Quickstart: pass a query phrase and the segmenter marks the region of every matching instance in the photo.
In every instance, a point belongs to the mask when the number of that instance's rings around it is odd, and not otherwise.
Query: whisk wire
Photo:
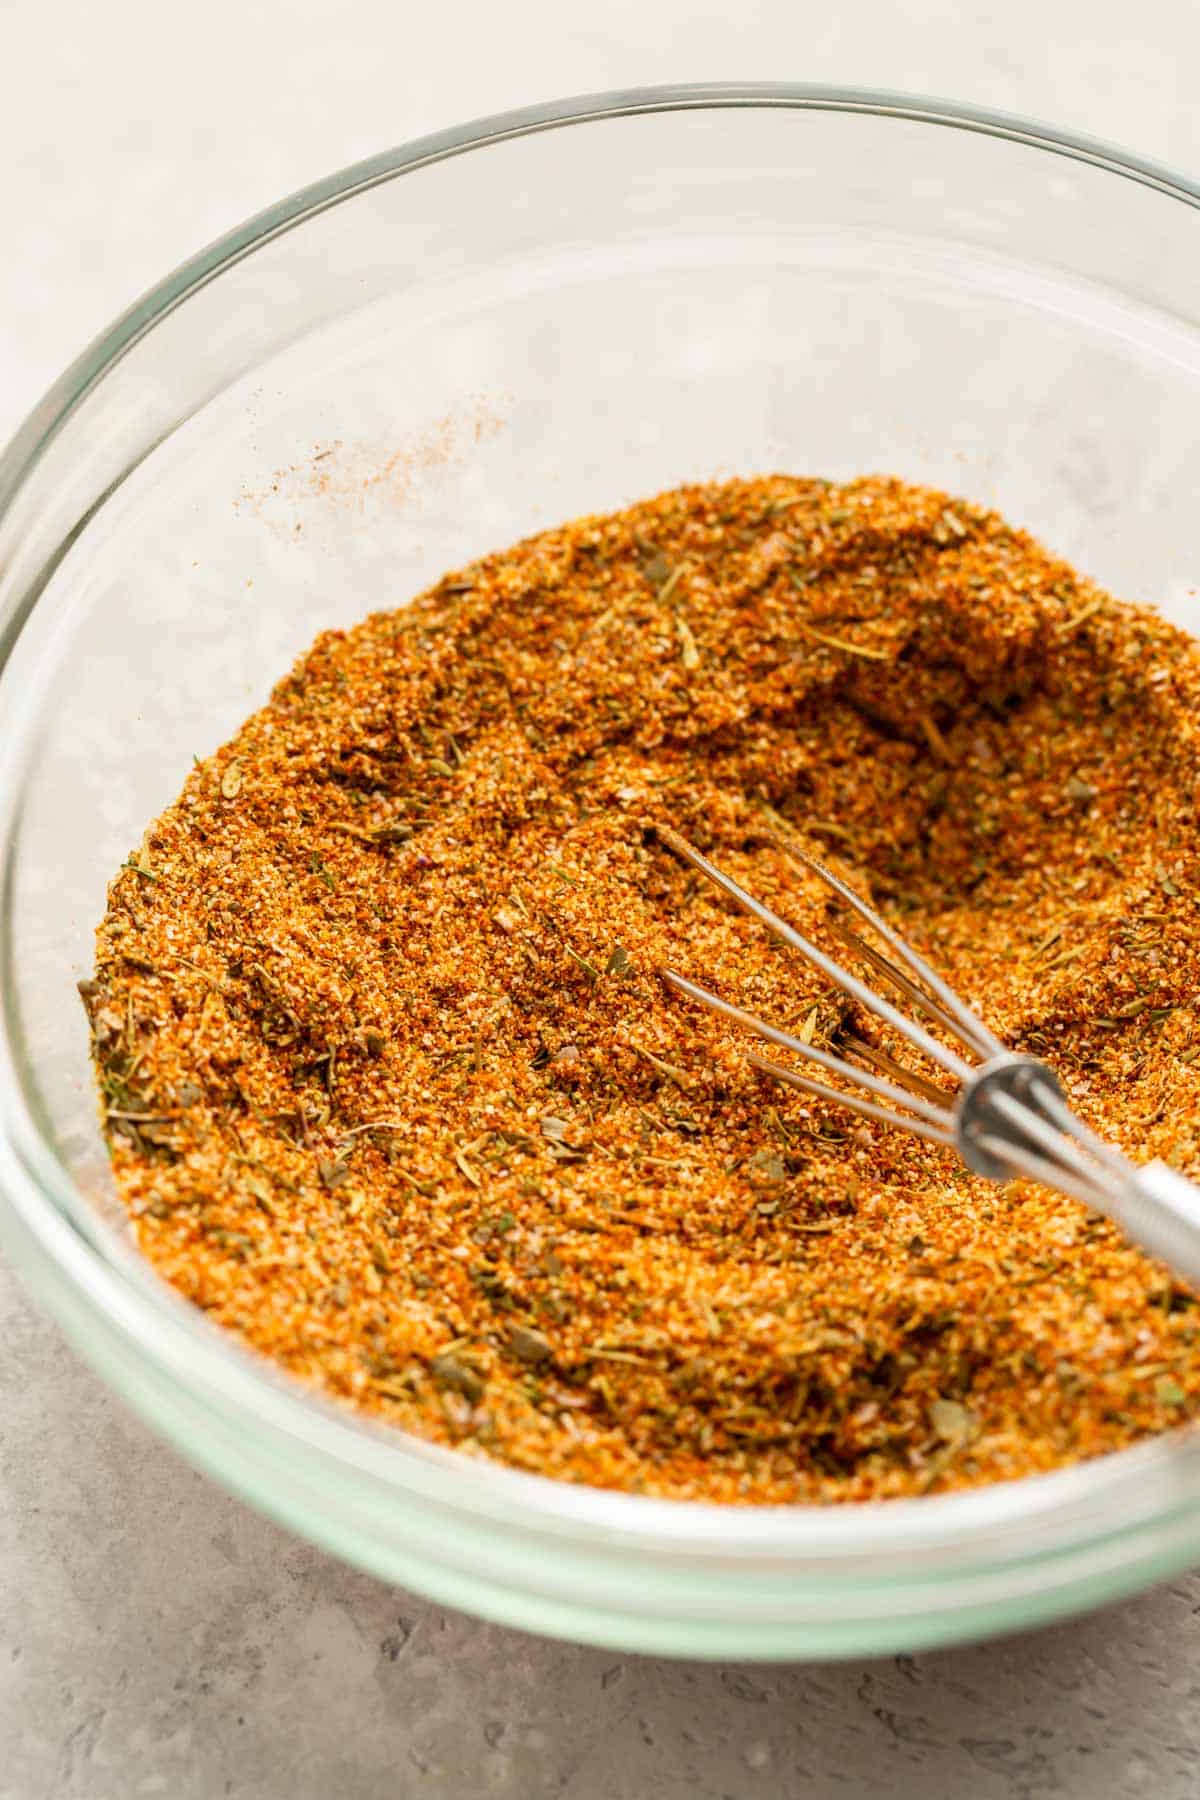
[[[1095,1133],[1070,1110],[1055,1089],[1045,1082],[1036,1084],[1034,1095],[1037,1105],[1061,1131],[1075,1137],[1117,1178],[1123,1180],[1127,1172],[1126,1159]]]
[[[768,928],[776,937],[796,950],[868,1010],[897,1030],[910,1044],[961,1081],[970,1074],[970,1067],[963,1059],[811,942],[673,831],[660,826],[660,836],[677,853]],[[815,863],[812,867],[840,889],[844,886]],[[858,902],[858,908],[869,920],[871,911]],[[889,940],[902,949],[901,942],[890,933]],[[856,1074],[847,1064],[841,1070]]]
[[[937,1125],[948,1128],[951,1115],[945,1106],[936,1106],[910,1091],[863,1070],[852,1069],[844,1060],[768,1023],[668,968],[662,976],[672,987],[722,1016],[749,1029],[767,1041],[793,1052],[825,1069],[840,1075],[852,1074],[857,1084],[880,1097],[889,1099]],[[847,1098],[834,1090],[824,1090],[837,1099]]]
[[[955,1140],[951,1130],[927,1122],[921,1118],[900,1115],[890,1109],[876,1104],[859,1094],[845,1092],[814,1081],[753,1051],[748,1053],[748,1061],[760,1071],[790,1086],[815,1097],[833,1101],[864,1117],[889,1125],[901,1127],[912,1134],[946,1146],[953,1146]]]
[[[984,1134],[977,1140],[981,1148],[1005,1163],[1011,1173],[1022,1175],[1058,1190],[1092,1208],[1100,1206],[1106,1210],[1118,1202],[1121,1197],[1114,1184],[1099,1185],[1095,1170],[1089,1170],[1086,1176],[1067,1168],[1057,1156],[1043,1156],[1010,1138]]]
[[[898,991],[944,1031],[961,1042],[977,1060],[983,1060],[976,1044],[966,1039],[955,1021],[948,1012],[926,993],[899,967],[850,929],[834,924],[838,934],[860,959],[891,983]]]
[[[1077,1132],[1066,1135],[1061,1127],[1050,1124],[1026,1103],[1011,1095],[997,1094],[991,1104],[1012,1125],[1022,1140],[1029,1140],[1049,1152],[1057,1168],[1068,1170],[1097,1185],[1112,1198],[1116,1198],[1120,1187],[1117,1177],[1085,1149],[1077,1140]],[[1014,1148],[1021,1149],[1027,1156],[1035,1157],[1038,1151],[1029,1149],[1027,1141],[1014,1145],[1010,1144],[1009,1155]]]
[[[864,920],[926,986],[945,1011],[956,1023],[953,1028],[956,1035],[985,1059],[1004,1053],[1004,1045],[923,958],[896,933],[879,914],[850,887],[823,864],[798,847],[781,838],[773,840],[785,854],[817,875]]]
[[[938,1104],[951,1105],[952,1097],[939,1087],[882,1050],[853,1035],[843,1033],[841,1041],[847,1053],[867,1063],[908,1090]]]

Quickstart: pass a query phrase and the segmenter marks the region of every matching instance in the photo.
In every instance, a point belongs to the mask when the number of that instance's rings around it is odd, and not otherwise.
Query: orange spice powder
[[[1200,1174],[1200,890],[1196,840],[1200,650],[1180,631],[1111,598],[990,512],[886,478],[831,484],[779,476],[678,489],[608,517],[583,518],[464,568],[409,605],[320,638],[230,743],[199,767],[112,882],[93,981],[83,984],[116,1180],[144,1255],[209,1317],[309,1384],[409,1431],[563,1480],[727,1503],[859,1500],[1009,1479],[1115,1449],[1178,1424],[1200,1406],[1200,1316],[1194,1296],[1083,1207],[1026,1183],[992,1189],[940,1151],[773,1085],[748,1067],[743,1036],[671,995],[658,974],[669,963],[774,1021],[835,1045],[853,1009],[662,849],[655,828],[672,823],[809,935],[827,931],[825,892],[771,840],[791,837],[861,888],[1007,1038],[1057,1067],[1080,1113],[1128,1151]]]

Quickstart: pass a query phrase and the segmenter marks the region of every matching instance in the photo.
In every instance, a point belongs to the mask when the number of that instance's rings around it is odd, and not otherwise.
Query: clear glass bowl
[[[107,877],[178,788],[191,757],[220,743],[318,630],[406,600],[445,568],[575,513],[609,508],[689,478],[773,469],[841,475],[883,469],[993,503],[1107,585],[1194,626],[1200,557],[1200,190],[1111,150],[1014,121],[901,97],[765,85],[651,90],[541,107],[431,138],[329,179],[235,232],[161,284],[86,352],[35,412],[0,463],[0,957],[0,1223],[12,1254],[88,1359],[196,1462],[298,1531],[390,1580],[514,1625],[627,1649],[773,1658],[907,1649],[1043,1620],[1139,1587],[1200,1554],[1200,1449],[1191,1431],[1055,1475],[956,1496],[835,1509],[717,1509],[572,1488],[462,1458],[336,1413],[238,1350],[158,1282],[123,1240],[97,1127],[76,978],[87,973]]]

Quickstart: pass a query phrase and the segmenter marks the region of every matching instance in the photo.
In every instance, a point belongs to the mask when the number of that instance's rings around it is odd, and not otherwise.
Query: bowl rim
[[[561,127],[645,114],[728,108],[767,108],[859,114],[934,125],[1011,141],[1084,163],[1158,191],[1191,206],[1200,208],[1200,184],[1160,163],[1091,136],[1061,130],[1024,116],[899,90],[787,82],[735,81],[667,84],[592,92],[488,115],[420,137],[358,161],[301,188],[248,218],[189,258],[144,293],[86,346],[31,410],[0,455],[0,514],[4,513],[38,459],[91,388],[156,324],[219,274],[269,241],[322,211],[397,176],[488,145]]]
[[[1196,1488],[1182,1474],[1200,1460],[1200,1431],[1188,1428],[1076,1466],[951,1494],[826,1506],[727,1506],[580,1487],[429,1443],[354,1415],[280,1373],[189,1305],[107,1227],[84,1215],[78,1193],[26,1105],[17,1079],[7,1004],[0,1036],[0,1199],[9,1202],[22,1233],[75,1291],[168,1376],[326,1461],[366,1479],[487,1522],[573,1538],[583,1531],[614,1546],[753,1565],[780,1558],[818,1565],[955,1550],[1018,1561],[1108,1535],[1191,1503]],[[977,133],[1073,159],[1200,209],[1200,184],[1113,145],[1006,113],[892,90],[777,82],[673,83],[592,93],[494,114],[413,140],[311,183],[237,226],[171,272],[93,339],[34,407],[0,456],[0,521],[83,400],[131,350],[177,307],[271,239],[374,186],[466,152],[565,126],[679,111],[765,108],[867,115]],[[0,678],[39,594],[17,595],[0,622]]]

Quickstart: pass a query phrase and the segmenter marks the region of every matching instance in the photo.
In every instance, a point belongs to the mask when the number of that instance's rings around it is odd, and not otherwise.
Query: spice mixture
[[[665,963],[821,1043],[865,1026],[849,1004],[662,847],[655,826],[671,823],[806,933],[828,935],[828,894],[779,844],[790,837],[858,886],[1014,1045],[1048,1057],[1083,1116],[1132,1153],[1200,1173],[1200,866],[1194,829],[1200,767],[1200,649],[1180,631],[1108,596],[993,514],[887,478],[832,484],[779,476],[671,491],[613,516],[582,519],[464,568],[409,605],[321,637],[230,744],[200,765],[113,881],[86,997],[116,1180],[147,1258],[208,1316],[306,1382],[422,1436],[570,1481],[721,1502],[860,1501],[1012,1478],[1131,1444],[1200,1408],[1200,1313],[1194,1295],[1081,1206],[1026,1183],[993,1189],[940,1150],[774,1084],[747,1066],[745,1036],[665,988]]]

